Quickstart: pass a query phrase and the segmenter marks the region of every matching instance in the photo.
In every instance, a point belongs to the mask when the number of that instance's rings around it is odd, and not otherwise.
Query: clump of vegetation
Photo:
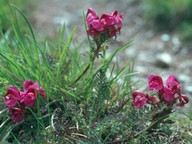
[[[157,1],[151,0],[146,0],[148,1],[144,1],[143,3],[145,7],[145,15],[148,20],[154,22],[154,25],[157,29],[171,31],[175,31],[179,33],[181,37],[182,40],[187,40],[191,37],[192,37],[191,33],[189,34],[190,29],[192,22],[192,10],[191,12],[192,6],[192,1],[190,0],[185,0],[181,1],[179,0],[172,0],[168,1],[162,0],[155,0]]]
[[[116,55],[130,46],[131,40],[119,47],[107,57],[106,52],[106,46],[109,41],[114,41],[120,32],[123,25],[123,14],[118,14],[117,10],[111,14],[105,13],[100,16],[92,9],[88,9],[87,13],[84,17],[87,37],[87,45],[83,48],[89,48],[89,62],[84,62],[79,52],[81,48],[81,44],[75,44],[73,41],[76,29],[73,30],[70,35],[65,35],[65,27],[58,32],[58,42],[51,42],[46,40],[42,43],[37,40],[27,19],[20,10],[14,7],[14,11],[22,16],[26,23],[30,33],[23,32],[21,27],[18,26],[18,19],[14,17],[16,23],[11,23],[10,31],[13,35],[5,34],[1,28],[0,57],[0,83],[1,87],[0,92],[1,96],[0,113],[0,143],[154,143],[169,143],[190,142],[190,135],[174,129],[175,123],[171,116],[175,111],[175,105],[181,107],[188,103],[189,99],[186,95],[181,94],[181,85],[174,75],[170,75],[164,85],[160,76],[156,75],[151,75],[148,80],[148,86],[149,90],[146,92],[135,90],[136,84],[131,81],[131,77],[134,73],[132,60],[128,60],[124,67],[119,68],[117,63],[111,62]],[[190,120],[191,116],[186,114]],[[95,59],[98,60],[96,65]]]
[[[10,4],[17,5],[18,8],[21,9],[25,10],[26,6],[27,4],[28,6],[29,1],[27,0],[16,0],[18,1],[12,0],[1,0],[0,3],[0,29],[4,30],[3,31],[3,32],[7,32],[5,31],[8,30],[10,26],[11,26],[10,21],[13,21],[14,19],[13,13],[14,13],[10,8]]]

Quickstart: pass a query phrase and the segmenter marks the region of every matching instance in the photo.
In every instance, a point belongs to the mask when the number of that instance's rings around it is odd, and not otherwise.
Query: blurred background
[[[142,84],[146,83],[146,78],[152,73],[158,74],[165,78],[170,74],[175,74],[181,82],[183,87],[183,92],[189,96],[192,94],[192,0],[125,0],[80,0],[82,1],[74,0],[32,0],[34,1],[26,0],[0,0],[0,6],[3,10],[0,11],[0,26],[6,34],[11,24],[5,20],[5,16],[10,18],[12,17],[8,2],[12,3],[22,10],[29,20],[35,32],[36,36],[40,39],[46,36],[49,39],[54,40],[57,34],[58,28],[65,24],[68,29],[68,32],[76,26],[77,26],[75,41],[77,43],[86,41],[86,34],[82,16],[90,6],[99,14],[106,12],[111,13],[116,9],[120,12],[124,13],[124,24],[120,35],[115,42],[110,45],[111,49],[108,50],[108,52],[118,46],[130,40],[134,41],[133,45],[125,50],[126,51],[119,56],[118,61],[122,64],[126,63],[127,60],[134,58],[134,72],[139,72],[133,76],[133,81],[143,80]],[[21,26],[24,30],[25,26],[21,19]]]

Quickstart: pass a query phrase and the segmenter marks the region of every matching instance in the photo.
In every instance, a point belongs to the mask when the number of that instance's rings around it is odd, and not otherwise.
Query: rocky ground
[[[124,24],[120,35],[117,40],[117,42],[113,43],[112,47],[115,47],[124,43],[130,40],[134,41],[133,45],[127,49],[124,53],[120,54],[119,61],[124,63],[131,58],[135,58],[134,63],[134,71],[138,73],[133,77],[133,81],[142,80],[146,83],[147,82],[147,78],[151,73],[155,73],[160,75],[164,78],[168,77],[169,74],[175,74],[181,82],[183,87],[183,92],[191,98],[192,90],[192,53],[190,50],[192,48],[186,47],[184,43],[182,43],[176,34],[167,32],[158,32],[154,30],[154,26],[147,25],[151,22],[145,20],[142,16],[143,16],[144,10],[143,6],[139,0],[127,0],[126,2],[123,0],[114,1],[110,0],[83,0],[79,1],[75,0],[39,0],[38,3],[34,4],[31,13],[31,21],[36,30],[36,34],[41,35],[43,34],[49,36],[50,38],[54,38],[58,27],[64,24],[69,28],[74,28],[72,27],[77,26],[77,30],[75,38],[77,42],[81,42],[86,40],[86,38],[82,15],[90,6],[94,9],[100,14],[104,12],[108,12],[110,13],[116,9],[120,12],[124,12]]]

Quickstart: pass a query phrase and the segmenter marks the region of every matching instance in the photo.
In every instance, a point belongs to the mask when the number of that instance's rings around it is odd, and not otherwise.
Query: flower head
[[[170,104],[173,104],[175,101],[175,94],[173,90],[172,92],[172,89],[165,87],[164,88],[164,92],[163,97],[165,101],[166,102]]]
[[[30,107],[34,106],[36,98],[36,94],[32,92],[24,93],[26,92],[21,92],[21,101],[20,102],[24,104],[26,106]]]
[[[179,95],[180,95],[181,91],[181,87],[179,82],[174,75],[171,75],[167,78],[166,83],[166,87],[167,87]]]
[[[179,98],[179,103],[176,104],[176,106],[182,107],[189,102],[189,100],[187,96],[185,95],[181,95]]]
[[[132,92],[133,102],[134,106],[139,109],[145,105],[148,99],[147,100],[146,94],[142,92],[137,90],[137,91]]]
[[[89,8],[86,15],[86,22],[88,26],[87,34],[91,36],[96,42],[101,41],[103,42],[104,41],[116,35],[121,30],[123,21],[123,14],[118,15],[118,11],[117,10],[115,11],[111,14],[105,13],[100,16],[102,17],[99,17],[93,9]]]
[[[10,107],[8,112],[11,116],[12,114],[11,119],[16,123],[20,123],[24,118],[24,112],[26,111],[20,108],[14,108]]]
[[[86,23],[89,25],[91,25],[93,21],[94,20],[98,19],[98,17],[95,11],[91,8],[89,8],[86,15]]]
[[[148,98],[148,102],[151,103],[158,105],[158,102],[156,98],[157,97],[151,96],[149,97]]]
[[[158,90],[158,91],[162,89],[163,89],[163,83],[162,78],[158,75],[153,75],[155,74],[151,75],[150,76],[148,79],[148,88],[150,91],[154,90]]]
[[[113,16],[115,20],[116,25],[119,30],[122,28],[123,18],[123,13],[121,13],[118,17],[118,11],[114,11]]]
[[[152,74],[154,75],[150,75],[148,79],[148,87],[149,93],[146,94],[140,91],[134,91],[132,94],[133,100],[133,104],[138,108],[144,107],[145,103],[154,104],[157,106],[161,106],[161,103],[165,104],[169,106],[174,106],[172,105],[177,104],[175,105],[181,107],[183,106],[189,102],[189,98],[185,95],[182,95],[181,92],[181,87],[179,82],[174,75],[169,75],[169,76],[166,81],[166,83],[167,84],[163,85],[163,81],[161,77],[158,75]]]
[[[21,92],[21,103],[23,103],[27,106],[32,107],[34,105],[37,95],[40,94],[45,100],[46,96],[44,90],[42,87],[40,87],[38,82],[33,82],[30,80],[26,80],[25,82],[24,80],[23,86],[24,90],[25,91]]]
[[[46,96],[43,88],[41,87],[40,86],[38,82],[33,82],[30,80],[25,80],[23,84],[23,91],[19,91],[19,89],[18,88],[14,86],[10,86],[7,90],[7,92],[4,97],[5,101],[5,105],[9,107],[8,115],[9,114],[10,114],[13,121],[17,123],[21,122],[24,118],[25,108],[28,107],[32,107],[35,105],[36,99],[38,95],[41,95],[43,99],[46,99]]]
[[[11,107],[15,106],[20,99],[21,98],[20,95],[18,88],[14,86],[10,86],[7,90],[7,92],[4,97],[5,101],[5,105],[9,107]]]

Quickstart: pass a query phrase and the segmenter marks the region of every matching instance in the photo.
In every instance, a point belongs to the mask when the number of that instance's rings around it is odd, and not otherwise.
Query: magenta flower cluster
[[[150,75],[148,79],[148,88],[149,92],[147,93],[137,90],[132,92],[133,102],[134,106],[139,109],[139,108],[143,107],[146,103],[152,103],[156,105],[156,106],[160,106],[161,103],[164,103],[170,106],[172,106],[174,103],[175,105],[181,107],[188,103],[189,101],[188,97],[185,95],[181,94],[181,86],[179,82],[174,75],[170,75],[167,79],[165,84],[164,86],[162,78],[158,75],[153,75],[155,74],[151,75]],[[151,96],[150,94],[151,92]]]
[[[24,113],[26,112],[25,107],[33,107],[35,104],[36,99],[38,95],[41,95],[43,99],[46,99],[46,96],[43,88],[39,86],[39,83],[37,82],[33,82],[30,80],[25,80],[23,84],[23,91],[19,91],[19,89],[18,88],[14,86],[10,86],[7,90],[7,92],[4,97],[5,101],[5,105],[9,107],[8,115],[9,114],[10,114],[13,121],[17,123],[21,122],[24,118]]]
[[[118,11],[117,10],[115,11],[111,14],[105,13],[100,16],[102,17],[99,17],[93,9],[89,8],[86,15],[86,22],[88,26],[87,34],[93,37],[93,39],[97,41],[98,40],[102,37],[105,37],[105,40],[111,37],[116,36],[117,33],[120,33],[120,31],[122,27],[123,18],[123,14],[118,15]]]

